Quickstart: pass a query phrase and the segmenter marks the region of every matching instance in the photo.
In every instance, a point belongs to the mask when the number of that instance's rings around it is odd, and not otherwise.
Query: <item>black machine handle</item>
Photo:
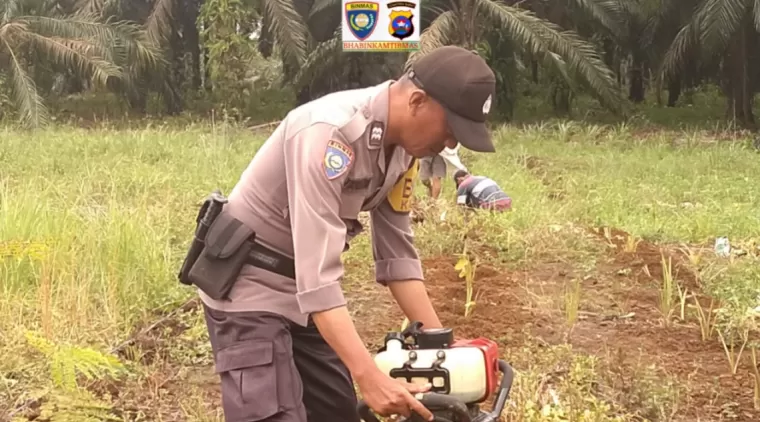
[[[431,410],[452,410],[457,417],[456,421],[451,421],[445,418],[439,417],[434,418],[434,422],[472,422],[466,406],[462,401],[447,395],[436,393],[424,393],[420,401],[422,405]],[[360,417],[366,422],[380,422],[366,403],[364,401],[360,401],[357,408]],[[419,421],[424,421],[420,417]]]
[[[514,371],[510,365],[505,361],[499,359],[498,364],[499,369],[502,373],[502,378],[497,393],[492,411],[485,416],[476,418],[476,422],[498,422],[503,411],[510,393],[514,378]]]
[[[438,410],[448,410],[453,412],[456,416],[456,420],[452,421],[438,416],[434,421],[437,422],[495,422],[499,421],[500,416],[504,409],[514,380],[514,372],[511,366],[505,361],[499,359],[498,368],[502,373],[502,377],[491,412],[478,416],[474,420],[470,415],[465,404],[460,400],[448,395],[435,393],[424,393],[420,401],[423,406],[433,411]],[[364,422],[379,422],[379,421],[367,404],[362,399],[357,406],[357,411]]]

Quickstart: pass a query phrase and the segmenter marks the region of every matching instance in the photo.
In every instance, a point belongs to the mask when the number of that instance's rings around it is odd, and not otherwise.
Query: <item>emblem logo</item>
[[[388,30],[390,35],[401,40],[409,37],[414,34],[415,28],[412,21],[413,15],[412,10],[392,10],[390,14],[390,21]],[[388,3],[388,8],[392,9],[396,7],[402,7],[414,9],[416,4],[407,2],[400,1],[402,2],[396,2]]]
[[[336,141],[330,140],[327,145],[323,162],[325,174],[328,180],[332,180],[337,178],[344,174],[348,169],[354,157],[354,153],[352,149],[341,143]]]
[[[345,17],[348,25],[351,32],[359,41],[363,41],[371,35],[376,27],[379,11],[379,3],[371,2],[349,2],[345,4]]]

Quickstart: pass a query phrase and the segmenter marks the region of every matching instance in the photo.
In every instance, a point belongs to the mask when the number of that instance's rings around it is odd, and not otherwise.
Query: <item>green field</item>
[[[505,421],[760,420],[760,375],[752,371],[753,342],[759,338],[752,308],[759,306],[760,276],[756,270],[760,222],[760,159],[750,140],[719,131],[657,130],[560,122],[521,127],[509,126],[497,129],[498,153],[491,155],[461,154],[472,171],[492,177],[513,197],[514,212],[500,215],[479,215],[467,221],[452,206],[454,185],[446,179],[442,200],[432,204],[420,188],[417,214],[425,219],[414,228],[436,305],[441,307],[443,321],[466,334],[494,337],[518,373]],[[0,137],[0,420],[70,413],[73,420],[109,420],[200,421],[223,420],[202,314],[193,305],[174,311],[196,294],[175,280],[200,200],[215,187],[228,193],[266,135],[223,125],[196,125],[179,129],[169,126],[125,130],[57,128],[31,133],[6,129]],[[402,318],[390,322],[376,316],[392,307],[386,293],[372,283],[368,234],[361,235],[344,258],[349,269],[345,285],[363,338],[374,347]],[[453,268],[467,232],[469,259],[476,262],[473,314],[464,318],[465,283]],[[716,257],[711,248],[716,236],[727,236],[741,252],[729,259]],[[710,297],[715,299],[714,313],[709,312]],[[139,331],[161,320],[153,330]],[[729,360],[739,359],[734,372]]]

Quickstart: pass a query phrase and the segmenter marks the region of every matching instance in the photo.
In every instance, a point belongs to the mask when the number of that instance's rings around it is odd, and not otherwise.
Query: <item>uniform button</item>
[[[364,108],[366,109],[363,109],[363,115],[365,118],[369,118],[370,117],[370,113],[368,109]]]

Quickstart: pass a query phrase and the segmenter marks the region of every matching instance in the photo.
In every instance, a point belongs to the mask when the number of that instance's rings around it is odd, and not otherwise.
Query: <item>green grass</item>
[[[0,133],[0,380],[9,387],[0,390],[0,403],[17,401],[21,392],[36,390],[46,377],[44,360],[25,356],[30,349],[23,334],[27,331],[38,331],[51,341],[108,350],[126,338],[136,323],[151,319],[158,309],[172,309],[195,293],[176,282],[176,273],[184,253],[200,200],[214,187],[228,193],[264,138],[226,125],[209,126],[197,124],[180,130],[164,127],[125,131],[55,128],[33,133],[6,130]],[[510,266],[548,260],[591,261],[599,248],[580,233],[585,226],[613,226],[654,241],[710,244],[716,236],[727,236],[735,244],[750,244],[760,236],[758,213],[760,206],[760,160],[747,139],[724,139],[721,133],[677,131],[646,132],[645,136],[626,126],[599,126],[562,122],[517,128],[508,126],[498,130],[499,152],[492,155],[461,154],[471,171],[494,178],[513,198],[514,213],[476,216],[471,226],[478,242],[494,247],[498,252],[494,259]],[[446,204],[447,215],[445,223],[428,221],[414,228],[423,256],[460,253],[465,220]],[[760,275],[750,270],[751,257],[730,266],[730,286],[711,290],[735,302],[735,310],[757,303]],[[371,252],[365,235],[355,241],[345,259],[353,265],[346,284],[366,283],[371,274]],[[453,201],[452,180],[445,180],[444,201]]]

